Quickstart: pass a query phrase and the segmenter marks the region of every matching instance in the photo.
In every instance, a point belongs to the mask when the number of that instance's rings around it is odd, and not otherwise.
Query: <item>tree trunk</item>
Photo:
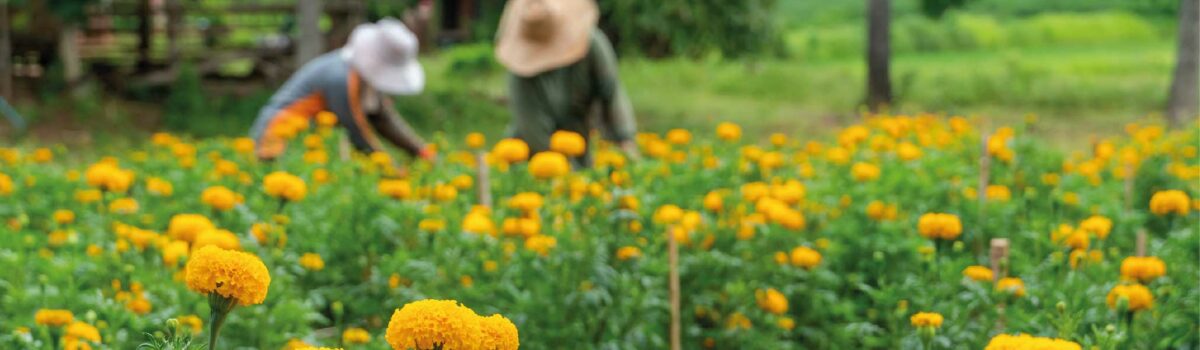
[[[167,17],[168,61],[173,67],[180,61],[180,55],[179,38],[184,22],[183,3],[179,0],[166,0]]]
[[[0,0],[0,97],[11,101],[13,97],[12,92],[12,62],[11,41],[10,37],[11,31],[8,10],[8,0]]]
[[[311,59],[321,54],[323,50],[324,42],[320,31],[319,24],[320,18],[322,14],[322,4],[320,0],[299,0],[297,3],[296,13],[297,25],[299,29],[299,33],[298,38],[295,44],[295,65],[297,69]]]
[[[867,96],[866,100],[868,108],[875,113],[891,103],[892,95],[890,79],[890,0],[868,0],[867,17],[868,22],[867,61],[868,68],[867,79]]]
[[[1177,58],[1166,110],[1166,116],[1172,127],[1178,127],[1186,120],[1195,120],[1200,114],[1200,56],[1200,11],[1200,0],[1180,0]]]
[[[139,22],[138,23],[137,66],[138,70],[147,70],[150,66],[150,51],[153,29],[153,21],[151,7],[151,0],[139,0],[137,13]]]
[[[58,58],[63,68],[63,81],[69,93],[74,96],[78,93],[78,89],[83,77],[83,67],[80,53],[79,42],[79,38],[80,30],[77,24],[68,23],[64,23],[60,30],[60,34],[58,40]]]

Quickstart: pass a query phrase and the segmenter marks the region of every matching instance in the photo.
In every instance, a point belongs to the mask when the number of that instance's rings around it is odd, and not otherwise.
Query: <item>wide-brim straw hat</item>
[[[386,18],[377,22],[358,25],[353,31],[345,48],[349,63],[370,86],[384,93],[394,95],[410,95],[420,93],[423,89],[425,81],[425,74],[417,58],[419,49],[418,38],[401,22],[392,18]]]
[[[590,44],[590,36],[598,21],[599,11],[593,0],[513,0],[508,2],[501,18],[497,36],[495,52],[498,61],[515,75],[527,77],[575,63],[587,55]]]

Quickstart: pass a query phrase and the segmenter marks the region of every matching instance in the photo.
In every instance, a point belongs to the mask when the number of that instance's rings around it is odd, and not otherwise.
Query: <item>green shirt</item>
[[[587,138],[593,122],[601,130],[605,138],[618,142],[632,139],[637,131],[631,104],[619,81],[616,58],[611,43],[601,31],[595,29],[591,37],[590,49],[586,56],[578,62],[530,77],[521,77],[510,73],[508,81],[510,96],[509,107],[513,115],[509,131],[511,135],[528,143],[532,152],[544,151],[549,148],[550,135],[557,130],[566,130],[576,132]],[[580,160],[585,165],[590,163],[590,156]],[[594,105],[599,108],[593,114]]]

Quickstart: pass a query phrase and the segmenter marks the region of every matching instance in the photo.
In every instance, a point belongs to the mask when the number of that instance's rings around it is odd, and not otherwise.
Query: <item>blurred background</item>
[[[750,136],[782,131],[809,137],[855,121],[867,110],[907,114],[930,113],[981,118],[997,124],[1037,120],[1037,132],[1066,147],[1084,146],[1097,135],[1120,133],[1124,124],[1145,119],[1190,121],[1196,119],[1196,0],[741,0],[597,0],[602,12],[601,27],[613,40],[621,60],[621,74],[643,129],[660,132],[670,127],[708,128],[720,121],[739,122]],[[401,18],[420,35],[428,84],[423,95],[396,98],[401,114],[425,133],[439,132],[448,138],[479,130],[497,136],[508,121],[503,70],[493,58],[491,44],[504,0],[295,0],[2,0],[0,24],[0,93],[8,103],[0,107],[7,120],[0,123],[0,143],[58,143],[95,149],[141,143],[149,133],[165,130],[193,136],[244,135],[262,104],[296,66],[322,52],[340,47],[356,24],[385,17]]]

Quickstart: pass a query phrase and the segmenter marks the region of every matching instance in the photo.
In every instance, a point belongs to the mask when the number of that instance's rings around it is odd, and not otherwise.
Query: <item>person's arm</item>
[[[592,65],[592,73],[596,83],[596,92],[601,108],[601,120],[605,129],[607,138],[617,143],[624,152],[634,159],[640,159],[640,154],[634,138],[636,132],[636,122],[631,103],[619,79],[618,70],[618,63],[611,44],[604,34],[597,30],[593,35],[590,58]]]
[[[368,119],[375,130],[385,139],[391,143],[417,157],[431,161],[436,155],[432,148],[430,148],[416,132],[399,114],[390,98],[380,96],[380,113],[370,113]]]

